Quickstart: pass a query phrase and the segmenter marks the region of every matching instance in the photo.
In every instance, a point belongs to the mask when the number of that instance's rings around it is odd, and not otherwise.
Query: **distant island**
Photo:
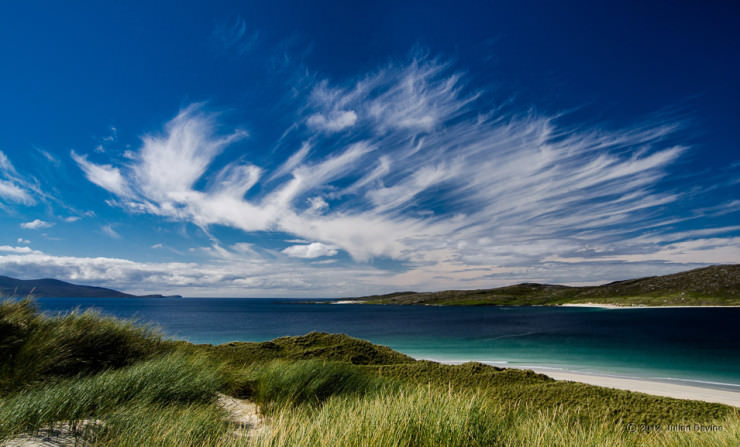
[[[141,296],[129,294],[115,290],[101,287],[78,285],[69,283],[55,279],[22,280],[5,276],[0,276],[0,296],[5,297],[11,296],[20,297],[30,296],[41,297],[68,298],[68,297],[79,298],[163,298],[167,297],[176,298],[182,298],[178,295],[166,296],[157,294],[153,295],[145,295]]]
[[[435,292],[399,292],[388,294],[349,298],[343,298],[342,302],[374,304],[421,305],[453,306],[458,305],[554,305],[585,304],[623,306],[740,306],[740,264],[711,266],[669,275],[648,277],[614,282],[598,286],[580,287],[531,283],[526,283],[497,288],[472,290],[451,290]]]

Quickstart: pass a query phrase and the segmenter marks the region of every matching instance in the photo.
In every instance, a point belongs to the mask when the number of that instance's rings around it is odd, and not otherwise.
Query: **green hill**
[[[351,298],[359,302],[377,304],[430,305],[557,305],[569,303],[593,303],[632,306],[646,305],[653,306],[686,305],[740,305],[740,265],[717,265],[669,275],[648,277],[614,282],[598,286],[581,287],[528,283],[490,289],[466,290],[453,290],[434,292],[398,292],[390,294]]]

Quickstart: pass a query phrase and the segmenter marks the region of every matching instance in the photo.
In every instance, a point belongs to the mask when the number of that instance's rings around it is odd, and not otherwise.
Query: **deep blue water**
[[[306,304],[286,299],[124,299],[43,298],[36,300],[42,310],[52,314],[77,309],[95,308],[105,314],[153,323],[161,328],[167,336],[192,342],[217,344],[232,341],[262,341],[286,335],[301,335],[311,331],[343,333],[389,346],[414,357],[450,361],[478,360],[520,367],[543,367],[628,376],[713,382],[740,389],[740,308],[683,308],[611,310],[592,308],[526,307],[444,307],[343,304]]]

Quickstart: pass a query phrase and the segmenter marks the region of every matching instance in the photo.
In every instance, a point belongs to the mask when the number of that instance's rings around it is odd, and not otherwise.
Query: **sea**
[[[555,370],[666,381],[698,386],[740,391],[740,308],[659,308],[613,309],[573,307],[421,306],[338,304],[333,299],[313,303],[297,299],[249,298],[40,298],[35,301],[43,312],[53,315],[78,310],[94,309],[103,314],[154,325],[168,337],[198,343],[219,344],[234,341],[264,341],[279,337],[302,335],[312,331],[345,334],[390,347],[415,358],[449,362],[477,361],[503,367],[532,368],[542,371]]]

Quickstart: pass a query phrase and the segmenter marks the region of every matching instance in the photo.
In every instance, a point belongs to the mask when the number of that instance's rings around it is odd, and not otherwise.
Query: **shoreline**
[[[584,383],[592,385],[672,398],[703,401],[728,405],[735,407],[740,407],[740,391],[733,391],[694,385],[686,385],[664,381],[645,379],[631,378],[579,373],[564,371],[556,371],[534,368],[535,372],[546,375],[556,380]]]
[[[615,310],[628,309],[670,309],[693,308],[740,308],[740,305],[643,305],[627,305],[603,303],[586,302],[584,303],[542,304],[526,304],[522,305],[508,304],[504,305],[498,304],[487,304],[483,306],[500,307],[550,307],[595,308]],[[445,307],[456,307],[465,305],[461,305],[418,303],[410,304],[380,303],[358,299],[335,299],[327,299],[325,303],[332,304],[364,304],[387,305],[422,306]]]
[[[723,404],[740,408],[740,386],[736,392],[722,387],[723,383],[712,386],[708,382],[706,386],[696,385],[689,385],[678,383],[683,379],[667,379],[663,380],[650,378],[630,377],[591,373],[587,373],[534,366],[529,367],[521,366],[515,366],[502,362],[495,362],[475,361],[477,362],[501,368],[508,368],[524,370],[531,370],[539,374],[545,375],[555,380],[575,382],[597,386],[647,394],[657,396],[679,399],[700,401]],[[445,364],[462,364],[468,361],[443,361],[427,358],[419,358],[416,360],[427,360]],[[730,383],[725,386],[732,386]]]
[[[598,308],[617,310],[620,309],[653,309],[676,308],[738,308],[740,305],[667,305],[663,306],[645,305],[623,305],[586,302],[588,303],[566,303],[554,306],[557,307],[575,307]]]

